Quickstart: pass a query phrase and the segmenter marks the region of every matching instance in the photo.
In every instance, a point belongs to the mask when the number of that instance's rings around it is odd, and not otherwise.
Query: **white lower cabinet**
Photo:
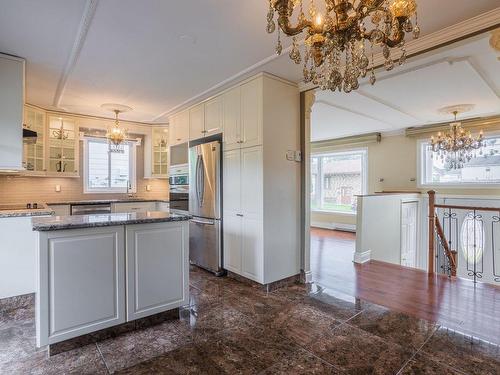
[[[264,263],[263,244],[264,246],[263,235],[263,224],[262,220],[255,219],[243,216],[242,218],[242,229],[241,233],[242,245],[241,273],[243,276],[255,281],[263,283]]]
[[[36,297],[37,301],[37,344],[41,346],[61,341],[106,328],[125,322],[125,251],[124,230],[122,226],[113,227],[40,232],[40,241],[38,258],[39,280]]]
[[[185,225],[181,222],[176,224],[170,223],[163,223],[147,225],[129,225],[126,229],[127,297],[127,320],[133,320],[175,308],[188,303],[189,295],[188,262],[184,261],[188,256],[188,235]]]
[[[140,212],[151,211],[155,211],[157,207],[157,202],[126,202],[122,203],[112,203],[112,212],[117,213]]]

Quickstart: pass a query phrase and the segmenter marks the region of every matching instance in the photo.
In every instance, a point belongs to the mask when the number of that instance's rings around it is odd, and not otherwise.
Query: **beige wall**
[[[83,194],[83,172],[79,178],[73,178],[32,177],[16,176],[4,176],[0,175],[0,204],[14,204],[32,202],[61,202],[71,200],[83,200],[125,198],[127,194],[95,194]],[[137,148],[137,167],[136,171],[137,179],[137,196],[141,198],[150,199],[168,199],[169,195],[169,189],[168,180],[162,179],[144,179],[144,141]],[[75,116],[79,126],[88,128],[105,129],[108,125],[113,124],[113,120],[108,120],[82,116]],[[131,133],[142,135],[146,135],[150,133],[151,127],[127,122],[121,122]],[[83,170],[82,144],[80,144],[80,171],[84,171]],[[55,185],[61,185],[61,192],[55,192]],[[146,191],[146,185],[151,185],[151,191]]]
[[[417,138],[400,135],[395,136],[382,136],[382,141],[379,143],[372,143],[355,148],[365,147],[368,151],[368,193],[371,194],[376,192],[393,190],[416,191],[427,192],[429,188],[419,189],[417,185]],[[355,224],[356,220],[355,216],[351,215],[314,212],[311,215],[311,224],[319,223],[325,226],[331,226],[331,223],[348,224]],[[440,194],[460,195],[484,195],[489,196],[500,195],[500,189],[461,189],[457,188],[439,189],[435,190]],[[344,147],[335,147],[334,151],[352,149],[353,147],[346,146]]]

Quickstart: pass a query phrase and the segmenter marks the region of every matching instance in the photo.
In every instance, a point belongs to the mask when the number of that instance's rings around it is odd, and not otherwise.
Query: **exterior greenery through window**
[[[102,139],[89,139],[86,141],[85,154],[85,193],[97,192],[124,193],[128,191],[132,192],[135,191],[135,146],[130,143],[125,145],[123,153],[110,152],[107,141]]]
[[[367,154],[366,150],[356,150],[347,152],[339,152],[317,155],[313,155],[311,159],[311,209],[314,211],[328,211],[333,212],[356,213],[357,195],[366,194],[366,164]]]
[[[444,161],[433,154],[429,142],[422,142],[420,145],[420,185],[427,185],[453,186],[474,185],[495,185],[500,184],[500,137],[488,137],[486,140],[486,146],[482,155],[478,154],[461,169],[453,170],[446,170]]]

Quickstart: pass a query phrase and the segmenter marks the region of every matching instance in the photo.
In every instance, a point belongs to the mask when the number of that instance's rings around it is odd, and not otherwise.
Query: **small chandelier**
[[[431,148],[434,154],[443,161],[447,170],[455,170],[463,168],[465,164],[475,157],[483,155],[483,148],[486,146],[482,129],[478,136],[473,136],[470,131],[466,130],[462,127],[460,122],[457,122],[457,115],[472,109],[474,105],[460,105],[456,106],[446,107],[440,110],[440,112],[454,115],[454,121],[450,125],[450,131],[443,134],[438,131],[436,139],[433,135],[431,138]]]
[[[102,105],[101,107],[109,110],[115,112],[115,124],[107,128],[106,136],[108,143],[110,152],[119,153],[124,153],[124,145],[128,135],[128,131],[120,126],[118,117],[120,113],[126,112],[132,110],[130,107],[121,105],[107,103]]]
[[[308,12],[310,19],[304,13],[303,0],[269,0],[269,10],[267,16],[267,32],[272,33],[276,30],[275,13],[277,13],[278,37],[276,52],[280,56],[283,49],[280,32],[293,37],[292,47],[288,56],[297,64],[304,62],[303,73],[305,83],[311,82],[324,90],[351,92],[359,88],[359,79],[365,77],[370,72],[369,80],[372,85],[376,82],[373,47],[380,46],[385,60],[384,66],[387,71],[392,70],[396,63],[402,65],[406,60],[405,33],[413,33],[414,39],[420,36],[420,29],[418,25],[416,0],[324,0],[326,13],[322,15],[317,9],[314,0],[310,0]],[[304,51],[301,55],[297,38],[303,31],[305,35]],[[291,18],[298,7],[296,26],[292,26]],[[400,52],[396,61],[391,52],[395,48],[399,48]],[[370,51],[366,52],[366,44],[369,44]],[[414,15],[414,25],[410,18]]]

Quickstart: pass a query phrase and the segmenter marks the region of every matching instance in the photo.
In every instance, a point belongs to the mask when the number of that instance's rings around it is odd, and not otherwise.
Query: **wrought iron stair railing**
[[[428,238],[428,270],[429,274],[438,273],[445,274],[451,277],[461,277],[468,278],[475,282],[479,280],[494,283],[500,283],[500,208],[441,204],[436,204],[435,191],[429,191]],[[442,214],[442,222],[439,218],[438,212]]]

